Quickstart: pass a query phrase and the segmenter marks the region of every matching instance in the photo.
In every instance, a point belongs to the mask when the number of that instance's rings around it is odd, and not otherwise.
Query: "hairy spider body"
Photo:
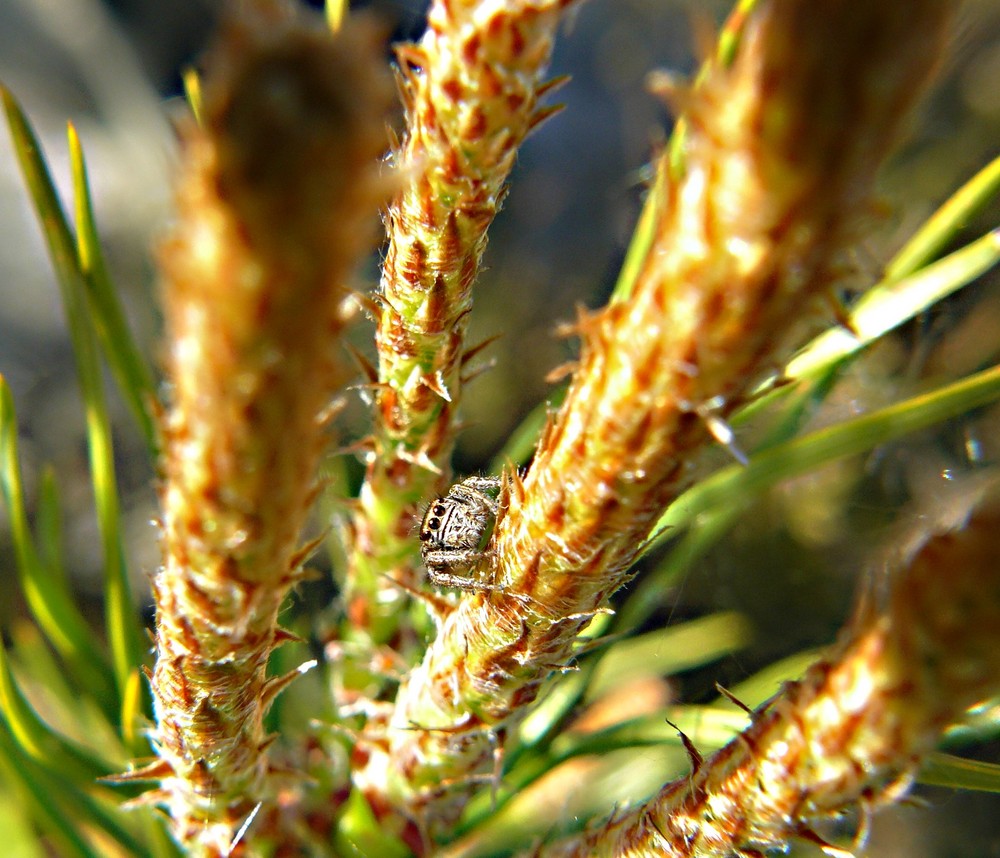
[[[440,586],[454,587],[466,590],[488,590],[494,587],[467,575],[485,556],[484,547],[498,512],[498,502],[491,493],[497,491],[501,482],[496,477],[470,477],[452,486],[445,495],[437,498],[428,506],[420,527],[421,555],[431,581]]]

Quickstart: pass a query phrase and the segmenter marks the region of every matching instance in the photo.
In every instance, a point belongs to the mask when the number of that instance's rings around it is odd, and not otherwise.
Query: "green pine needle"
[[[95,223],[84,154],[74,126],[68,125],[68,138],[74,197],[74,211],[77,228],[77,249],[88,300],[88,307],[103,351],[117,385],[138,426],[147,446],[151,461],[156,461],[158,456],[158,441],[151,405],[156,400],[155,385],[151,368],[140,352],[128,326],[118,293],[111,281]]]
[[[64,579],[51,573],[49,567],[41,561],[29,526],[19,463],[16,417],[10,390],[4,378],[0,375],[0,487],[10,520],[20,586],[33,616],[54,647],[66,661],[72,674],[80,679],[98,700],[106,702],[115,696],[109,681],[110,669],[94,635],[76,605]]]
[[[79,385],[84,400],[92,477],[105,561],[106,626],[111,649],[113,670],[119,695],[123,694],[132,670],[143,660],[144,638],[131,598],[121,535],[120,517],[111,434],[98,357],[94,319],[89,307],[82,264],[71,231],[59,202],[53,182],[35,135],[18,103],[5,88],[0,88],[2,98],[19,163],[46,240],[61,292],[76,360]],[[92,242],[85,241],[92,269],[96,258]],[[85,201],[86,195],[80,191],[78,182],[78,198]]]

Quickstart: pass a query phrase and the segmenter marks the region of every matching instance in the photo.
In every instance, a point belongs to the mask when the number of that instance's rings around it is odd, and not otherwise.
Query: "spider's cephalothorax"
[[[420,527],[421,552],[430,580],[439,585],[469,590],[493,590],[491,585],[467,575],[484,557],[484,546],[498,511],[498,502],[491,493],[497,491],[501,482],[496,477],[471,477],[452,486],[444,496],[436,498],[427,508]]]

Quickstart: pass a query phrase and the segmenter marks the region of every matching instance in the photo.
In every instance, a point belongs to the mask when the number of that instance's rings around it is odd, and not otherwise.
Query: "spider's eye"
[[[432,534],[426,530],[420,533],[420,541],[426,541],[432,538]]]
[[[427,523],[427,527],[432,530],[437,530],[440,525],[440,521],[436,518],[431,518]]]
[[[440,516],[445,515],[446,509],[442,504],[438,504],[434,506],[433,511],[435,515]],[[437,523],[433,524],[436,528]]]

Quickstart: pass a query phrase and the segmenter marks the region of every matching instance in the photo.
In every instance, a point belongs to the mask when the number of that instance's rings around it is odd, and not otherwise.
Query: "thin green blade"
[[[88,782],[109,773],[109,767],[104,763],[58,734],[42,720],[28,702],[18,686],[10,669],[5,646],[0,645],[0,709],[14,739],[23,751],[39,762],[57,760],[61,771],[76,780]]]
[[[100,858],[100,854],[81,835],[79,829],[79,818],[74,814],[67,814],[62,806],[56,801],[50,789],[51,785],[40,772],[38,767],[19,748],[11,736],[5,724],[0,723],[0,771],[7,782],[18,787],[25,798],[31,814],[44,829],[49,832],[60,848],[58,854],[67,858]]]
[[[90,311],[103,351],[119,389],[139,427],[154,462],[158,454],[157,435],[150,405],[155,399],[155,387],[152,371],[139,350],[129,328],[117,291],[111,281],[96,229],[84,155],[75,129],[71,124],[68,128],[68,141],[74,193],[74,211],[77,229],[77,249]]]
[[[143,654],[142,634],[132,604],[121,537],[120,518],[110,427],[97,353],[96,337],[88,307],[83,275],[74,241],[37,140],[22,110],[8,90],[0,87],[0,92],[20,165],[47,242],[59,284],[76,361],[79,383],[85,407],[92,479],[105,559],[106,623],[118,693],[123,695],[133,668],[141,662]]]
[[[1000,398],[1000,365],[953,383],[863,416],[770,448],[752,457],[748,465],[734,465],[720,470],[691,489],[674,502],[654,529],[664,537],[684,526],[708,509],[759,493],[783,480],[811,471],[837,459],[867,451],[878,445],[962,414]]]
[[[16,418],[11,393],[5,379],[0,375],[0,487],[9,516],[20,586],[33,616],[52,644],[87,688],[92,689],[97,700],[106,701],[115,695],[108,679],[108,664],[93,634],[61,577],[51,575],[46,565],[40,560],[29,525],[19,465]]]
[[[1000,157],[997,157],[960,188],[935,212],[894,257],[886,268],[885,276],[888,281],[908,276],[938,256],[944,247],[951,242],[962,227],[1000,193]]]

